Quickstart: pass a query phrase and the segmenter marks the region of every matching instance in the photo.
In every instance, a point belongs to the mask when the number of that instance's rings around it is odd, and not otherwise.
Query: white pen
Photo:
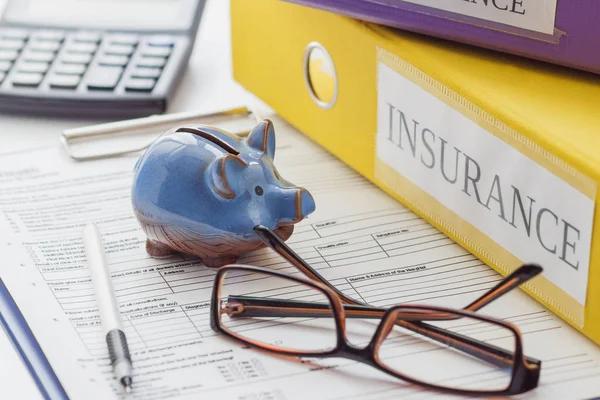
[[[115,294],[113,288],[111,275],[105,255],[104,248],[100,231],[95,224],[87,224],[83,231],[83,239],[88,263],[94,287],[101,320],[109,352],[111,363],[115,377],[123,386],[127,393],[131,392],[132,378],[132,363]]]

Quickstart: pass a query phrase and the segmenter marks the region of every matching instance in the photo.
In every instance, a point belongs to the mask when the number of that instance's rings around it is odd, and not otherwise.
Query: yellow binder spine
[[[595,206],[600,168],[579,155],[569,145],[540,134],[542,112],[526,124],[519,117],[509,122],[500,102],[511,100],[485,76],[495,71],[498,58],[480,50],[454,51],[458,46],[408,33],[402,33],[329,13],[273,0],[231,0],[231,12],[234,78],[276,110],[282,117],[367,178],[505,276],[524,262],[419,186],[378,157],[377,131],[378,127],[378,64],[385,65],[409,81],[556,176],[576,190]],[[533,297],[600,345],[600,268],[594,267],[600,256],[600,239],[592,243],[585,306],[548,278],[542,277],[529,283],[525,288]],[[481,72],[472,76],[470,84],[490,92],[491,99],[472,98],[454,77],[457,73],[468,75],[471,70]],[[307,50],[316,45],[322,46],[334,61],[334,70],[320,74],[315,72],[323,71],[320,58],[316,63],[308,62]],[[600,94],[600,88],[583,81],[574,81],[581,96],[586,99]],[[555,79],[531,74],[533,78],[552,85]],[[597,212],[593,217],[594,235],[599,225]],[[503,74],[516,73],[507,68],[499,69]],[[444,68],[444,60],[458,68]],[[557,85],[570,85],[560,77]],[[315,97],[332,100],[318,102]],[[327,79],[331,72],[334,80]]]

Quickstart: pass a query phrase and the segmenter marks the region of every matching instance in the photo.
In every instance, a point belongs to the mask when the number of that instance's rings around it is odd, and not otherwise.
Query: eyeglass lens
[[[404,328],[399,324],[391,321],[401,321],[409,315],[409,320],[426,320],[428,325],[461,335],[467,340],[471,339],[506,350],[513,354],[516,350],[516,336],[513,331],[502,325],[461,315],[447,313],[443,314],[445,320],[432,320],[433,312],[417,312],[404,308],[398,308],[386,319],[389,332],[385,332],[380,339],[377,354],[380,364],[398,374],[426,383],[463,390],[486,390],[499,391],[507,389],[511,381],[515,362],[513,357],[508,359],[490,354],[489,361],[468,354],[426,336]],[[460,379],[453,378],[457,369],[465,372]]]
[[[319,290],[293,280],[258,272],[231,270],[224,274],[219,287],[219,298],[221,306],[220,319],[220,326],[230,334],[248,343],[281,351],[292,351],[318,354],[332,350],[337,346],[336,325],[333,308],[327,296]],[[230,295],[237,298],[252,297],[268,300],[269,307],[254,304],[247,306],[238,300],[230,301]],[[319,307],[312,310],[308,318],[302,310],[294,307],[290,300],[315,303]],[[286,304],[277,304],[281,301]]]

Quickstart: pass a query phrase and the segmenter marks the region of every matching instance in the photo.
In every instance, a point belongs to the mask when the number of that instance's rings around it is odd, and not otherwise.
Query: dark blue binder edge
[[[69,399],[63,387],[22,314],[20,310],[9,291],[2,280],[0,278],[0,322],[20,355],[44,398],[48,400],[67,400]]]

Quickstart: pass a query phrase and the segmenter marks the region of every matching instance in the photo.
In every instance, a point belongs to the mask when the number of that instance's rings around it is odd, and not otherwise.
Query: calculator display
[[[193,9],[197,0],[13,0],[7,5],[2,20],[9,22],[25,24],[58,26],[62,27],[75,26],[98,29],[108,29],[184,31],[190,28],[194,19]]]

